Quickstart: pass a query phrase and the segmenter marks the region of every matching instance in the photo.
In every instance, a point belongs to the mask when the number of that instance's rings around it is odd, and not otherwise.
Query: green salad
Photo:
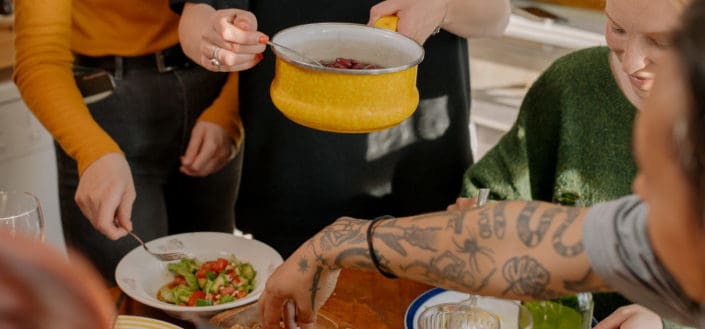
[[[168,264],[168,270],[175,275],[173,280],[161,287],[157,294],[157,299],[165,302],[182,306],[209,306],[222,304],[235,301],[244,297],[254,289],[256,272],[250,263],[239,261],[234,255],[228,259],[220,258],[212,261],[200,262],[194,258],[183,259],[176,263]]]

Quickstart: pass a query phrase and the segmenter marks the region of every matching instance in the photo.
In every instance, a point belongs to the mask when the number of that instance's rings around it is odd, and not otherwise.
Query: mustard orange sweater
[[[171,11],[167,1],[141,0],[15,0],[15,42],[16,54],[13,78],[26,104],[69,155],[77,161],[80,173],[101,156],[113,152],[121,152],[120,148],[110,136],[93,120],[75,84],[72,71],[73,52],[91,56],[117,55],[122,56],[141,56],[178,44],[178,16]],[[199,119],[215,123],[224,128],[238,146],[243,134],[238,107],[238,77],[236,73],[231,73],[219,96],[209,108],[204,111]]]

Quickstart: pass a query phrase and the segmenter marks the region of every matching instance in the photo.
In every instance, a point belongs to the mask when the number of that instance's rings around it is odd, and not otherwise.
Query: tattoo
[[[314,275],[312,283],[312,287],[310,288],[311,296],[311,309],[315,309],[316,294],[319,289],[318,285],[319,285],[321,273],[323,269],[321,266],[318,266]]]
[[[462,259],[451,252],[447,251],[433,258],[428,262],[417,261],[409,265],[401,268],[404,272],[417,268],[423,271],[423,275],[431,282],[435,282],[439,284],[445,282],[451,282],[459,286],[469,290],[479,290],[485,286],[491,277],[496,271],[493,262],[486,276],[480,277],[483,274],[475,272],[469,272],[465,270],[466,264]]]
[[[522,242],[528,247],[534,247],[541,243],[545,235],[549,228],[554,216],[562,211],[560,208],[554,208],[546,210],[539,219],[538,227],[534,230],[531,229],[530,224],[531,218],[538,207],[539,203],[535,202],[528,202],[520,214],[517,221],[517,231]]]
[[[480,246],[476,237],[471,233],[470,234],[469,238],[465,239],[465,240],[461,246],[457,241],[453,240],[454,244],[460,249],[456,250],[461,253],[465,253],[469,254],[469,262],[470,270],[474,272],[479,272],[480,268],[478,261],[478,256],[482,255],[489,260],[494,264],[493,252],[492,249]]]
[[[522,256],[509,259],[503,268],[503,276],[506,281],[509,282],[509,286],[503,292],[503,294],[512,293],[518,296],[528,296],[538,298],[545,296],[547,286],[550,281],[550,273],[535,259],[529,256]]]
[[[448,220],[447,228],[452,228],[454,233],[457,235],[461,234],[462,232],[464,220],[464,216],[465,212],[460,211],[462,212],[452,213],[452,217]]]
[[[301,273],[305,273],[308,270],[309,266],[308,260],[306,258],[302,258],[297,262],[299,270]]]
[[[492,207],[482,207],[479,216],[478,224],[479,230],[479,234],[482,239],[491,239],[493,236],[500,240],[504,238],[506,227],[506,220],[504,212],[506,205],[503,203],[492,204]],[[490,218],[490,211],[492,215],[492,221]]]
[[[437,232],[444,229],[440,227],[431,227],[423,228],[416,226],[406,228],[396,227],[402,232],[400,236],[398,233],[393,233],[375,234],[386,245],[401,255],[406,256],[407,252],[401,243],[402,241],[420,249],[432,251],[438,251],[432,247],[436,239]],[[390,227],[395,228],[394,224],[381,223],[380,226]]]
[[[591,268],[590,268],[584,276],[578,280],[574,281],[565,280],[563,283],[564,289],[575,292],[596,291],[603,291],[608,290],[611,288],[605,284],[601,284],[597,282],[597,277]]]
[[[552,237],[552,241],[554,249],[558,254],[564,257],[573,257],[583,252],[584,248],[581,240],[579,240],[575,243],[573,245],[567,246],[562,242],[563,235],[570,226],[575,220],[578,216],[580,210],[573,208],[567,208],[565,221],[562,223],[560,225]]]
[[[352,263],[356,268],[365,269],[372,269],[374,268],[370,261],[368,248],[364,247],[365,248],[352,248],[341,252],[334,260],[335,268],[343,268],[342,260],[344,260],[349,263]]]
[[[479,226],[480,237],[484,239],[488,239],[492,237],[492,227],[490,223],[489,210],[484,208],[480,211],[478,224]]]
[[[506,203],[501,202],[494,205],[494,228],[495,236],[499,239],[503,239],[504,237],[506,226],[506,220],[504,210],[505,212]]]
[[[339,219],[335,224],[330,227],[325,228],[322,232],[322,237],[320,243],[321,248],[324,250],[328,250],[346,243],[359,243],[365,241],[365,234],[363,226],[359,221],[355,221],[344,219]]]

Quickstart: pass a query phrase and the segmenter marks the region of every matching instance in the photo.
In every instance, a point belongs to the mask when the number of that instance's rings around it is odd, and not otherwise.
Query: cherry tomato
[[[188,301],[188,306],[195,306],[196,302],[196,300],[200,299],[204,299],[206,298],[206,294],[203,292],[199,290],[197,290],[193,292]]]

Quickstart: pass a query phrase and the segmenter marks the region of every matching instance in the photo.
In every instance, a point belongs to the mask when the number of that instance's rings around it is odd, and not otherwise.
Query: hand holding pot
[[[435,1],[403,0],[387,0],[379,3],[371,8],[370,13],[370,19],[367,25],[373,25],[380,18],[384,16],[395,15],[399,17],[398,28],[398,32],[412,38],[420,44],[424,43],[428,37],[437,32],[446,17],[448,5],[446,0]]]

